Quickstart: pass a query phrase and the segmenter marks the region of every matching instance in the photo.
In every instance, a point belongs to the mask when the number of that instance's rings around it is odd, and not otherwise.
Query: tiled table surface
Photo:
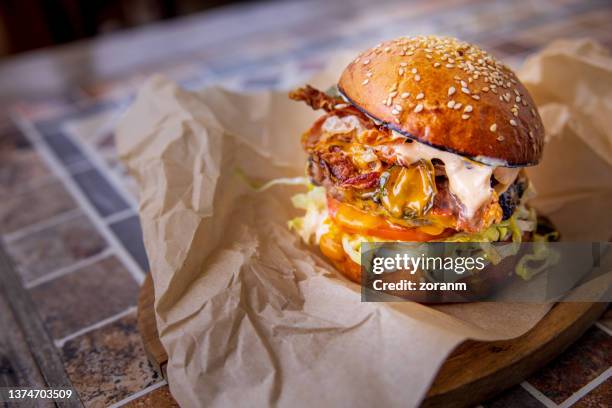
[[[426,33],[451,34],[483,45],[512,66],[519,66],[525,56],[557,38],[589,36],[612,48],[612,5],[609,1],[545,0],[516,3],[506,2],[446,0],[438,2],[355,2],[349,6],[323,1],[240,7],[185,21],[155,40],[181,45],[153,51],[154,58],[140,48],[143,62],[112,78],[67,86],[62,93],[18,100],[2,110],[11,114],[0,121],[0,232],[4,248],[18,272],[21,287],[36,311],[27,318],[41,321],[71,383],[85,406],[164,406],[174,404],[166,384],[148,365],[136,328],[135,309],[138,289],[148,269],[137,213],[135,188],[115,154],[113,127],[141,82],[150,72],[162,72],[191,89],[218,82],[239,89],[284,88],[303,79],[321,67],[327,57],[339,48],[364,47],[395,36]],[[610,312],[558,359],[516,387],[483,405],[494,407],[521,406],[612,406],[612,316]],[[0,354],[5,344],[22,335],[18,329],[0,336]],[[36,380],[37,376],[20,367],[16,378]],[[0,312],[10,316],[8,305],[0,297]]]

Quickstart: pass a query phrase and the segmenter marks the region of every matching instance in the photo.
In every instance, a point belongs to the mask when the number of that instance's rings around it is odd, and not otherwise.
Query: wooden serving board
[[[522,381],[537,369],[552,360],[583,334],[590,326],[607,309],[607,303],[560,303],[555,305],[535,327],[522,336],[510,340],[490,342],[467,341],[455,350],[441,367],[423,403],[423,407],[460,407],[473,406]],[[167,355],[159,339],[154,312],[154,294],[151,276],[148,275],[140,291],[138,306],[138,326],[149,360],[162,376],[166,376]]]

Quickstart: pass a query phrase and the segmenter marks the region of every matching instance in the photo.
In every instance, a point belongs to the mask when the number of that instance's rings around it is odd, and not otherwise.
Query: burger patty
[[[528,184],[526,178],[522,177],[517,177],[513,184],[508,187],[508,189],[499,196],[499,204],[502,208],[503,214],[502,220],[509,219],[520,204],[522,197],[527,188]]]

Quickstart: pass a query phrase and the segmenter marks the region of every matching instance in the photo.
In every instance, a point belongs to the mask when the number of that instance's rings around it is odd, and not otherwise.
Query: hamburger
[[[347,277],[356,283],[361,281],[360,244],[366,242],[402,241],[407,242],[517,242],[534,239],[538,223],[535,211],[524,202],[534,193],[523,168],[538,164],[542,156],[544,137],[543,125],[533,100],[514,72],[481,48],[453,38],[432,36],[403,37],[382,43],[361,53],[344,69],[336,86],[325,92],[307,85],[289,92],[290,99],[303,102],[323,113],[302,136],[301,142],[308,156],[307,171],[311,185],[308,192],[294,197],[294,205],[307,211],[305,215],[290,221],[290,225],[306,242],[319,245],[321,252]]]

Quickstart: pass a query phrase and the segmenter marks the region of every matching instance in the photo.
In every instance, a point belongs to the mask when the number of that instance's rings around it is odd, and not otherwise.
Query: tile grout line
[[[27,289],[31,289],[43,284],[54,280],[58,278],[74,272],[84,267],[89,266],[97,262],[113,255],[113,251],[109,246],[102,251],[87,258],[79,260],[67,266],[59,268],[49,273],[31,281],[25,282],[24,287]]]
[[[548,408],[558,408],[558,405],[541,392],[534,387],[526,381],[524,381],[519,385],[524,389],[532,396]]]
[[[107,224],[103,221],[94,208],[77,186],[75,181],[70,176],[66,169],[65,170],[43,140],[38,130],[34,128],[33,124],[21,117],[16,112],[11,112],[11,115],[18,127],[35,147],[51,168],[63,183],[63,184],[97,228],[99,232],[103,235],[111,247],[115,249],[116,255],[120,258],[130,274],[140,286],[144,280],[145,274],[138,265],[135,260],[120,243]]]
[[[131,306],[123,311],[111,316],[101,320],[91,325],[85,327],[60,339],[54,341],[55,346],[58,348],[62,348],[65,344],[67,342],[90,332],[99,329],[116,321],[132,313],[136,312],[137,309],[136,306]]]
[[[594,379],[580,389],[559,405],[559,408],[566,408],[570,407],[577,402],[595,388],[612,376],[612,367],[610,367]]]
[[[122,221],[134,215],[138,215],[138,214],[134,209],[130,208],[127,209],[123,210],[122,210],[116,213],[105,218],[104,217],[104,221],[108,224],[114,224],[114,223]]]
[[[167,380],[163,379],[162,380],[131,395],[109,406],[109,408],[118,408],[123,406],[132,401],[157,389],[163,387],[161,386],[167,385]]]
[[[121,182],[117,177],[114,170],[109,167],[99,156],[93,152],[92,146],[88,143],[83,143],[78,139],[74,133],[74,129],[66,124],[62,124],[61,128],[68,139],[82,150],[94,168],[104,175],[106,179],[115,189],[121,198],[125,200],[129,207],[133,210],[138,208],[138,204],[134,197],[129,193]],[[96,133],[98,134],[105,130],[113,133],[122,114],[121,107],[113,103],[105,113],[109,112],[110,117],[109,121],[112,122],[112,126],[107,123],[101,126],[104,129],[98,129]]]
[[[26,226],[12,232],[3,235],[4,242],[8,243],[16,241],[29,235],[57,225],[66,221],[70,221],[83,212],[77,207],[77,208],[70,209],[54,216]]]
[[[612,336],[612,330],[600,322],[596,322],[595,325],[597,327],[606,333],[607,335]]]

